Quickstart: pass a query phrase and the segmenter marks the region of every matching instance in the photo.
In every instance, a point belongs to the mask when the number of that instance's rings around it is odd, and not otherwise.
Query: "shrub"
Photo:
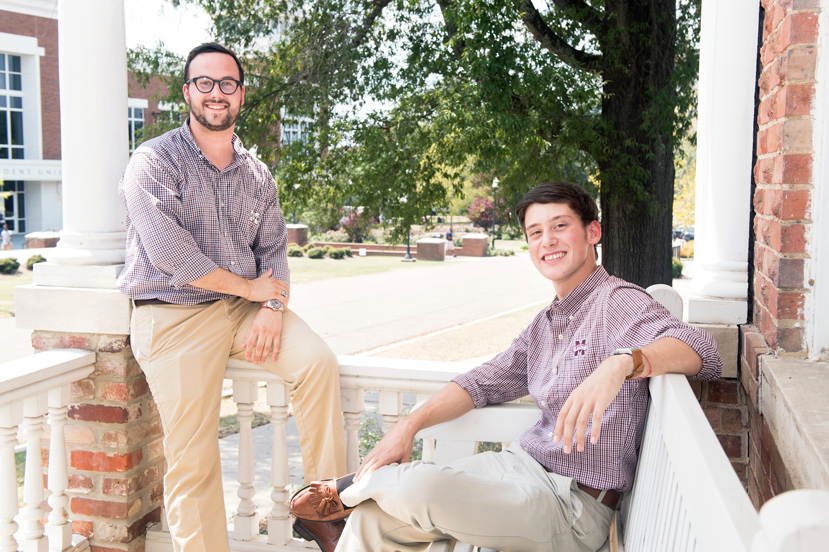
[[[287,250],[287,256],[292,257],[304,257],[304,253],[302,248],[301,248],[297,246],[295,247],[289,247]]]
[[[325,249],[316,247],[311,247],[307,252],[308,257],[312,259],[323,259],[326,253]]]
[[[306,244],[301,248],[304,253],[307,253],[308,250],[314,247],[315,247],[313,243],[310,242]]]
[[[694,258],[694,241],[692,240],[685,243],[681,248],[680,252],[680,256],[684,258]]]
[[[528,251],[529,249],[529,248],[528,244],[522,244],[520,248],[521,251]]]
[[[47,259],[40,255],[37,254],[30,257],[26,262],[26,268],[31,271],[33,269],[33,265],[39,263],[46,262]]]
[[[0,274],[12,274],[16,273],[20,265],[20,263],[14,258],[9,257],[0,259]]]
[[[682,275],[683,266],[682,262],[675,258],[672,258],[672,278],[680,278]]]
[[[330,256],[330,253],[336,249],[335,247],[330,245],[327,245],[322,248],[326,251],[324,252]]]
[[[336,248],[338,249],[333,249],[328,252],[328,254],[331,259],[335,259],[339,260],[344,258],[346,253],[346,249],[342,248]]]
[[[344,251],[346,256],[348,257],[352,257],[352,252],[351,248],[343,248],[343,252]]]

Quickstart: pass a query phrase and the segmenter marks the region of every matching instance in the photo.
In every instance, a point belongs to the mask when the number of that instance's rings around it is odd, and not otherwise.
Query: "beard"
[[[202,126],[211,131],[223,131],[231,128],[234,126],[239,114],[239,110],[233,111],[232,107],[227,102],[220,102],[228,106],[228,109],[223,117],[217,122],[213,123],[208,120],[207,115],[207,111],[203,103],[199,105],[195,105],[191,104],[191,114]]]

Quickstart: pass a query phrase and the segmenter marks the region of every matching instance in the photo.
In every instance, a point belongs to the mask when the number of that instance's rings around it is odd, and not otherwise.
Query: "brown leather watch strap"
[[[646,368],[643,356],[639,349],[632,349],[631,354],[634,364],[634,368],[631,374],[626,377],[626,380],[638,379],[644,376],[645,368]]]

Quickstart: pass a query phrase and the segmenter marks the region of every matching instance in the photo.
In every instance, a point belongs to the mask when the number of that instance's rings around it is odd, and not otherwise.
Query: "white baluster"
[[[67,519],[66,508],[69,500],[65,493],[68,486],[67,457],[64,430],[67,419],[67,406],[70,396],[70,385],[50,390],[48,398],[48,421],[51,430],[48,475],[48,488],[51,494],[47,501],[51,509],[46,528],[50,552],[60,552],[71,545],[72,528]]]
[[[288,504],[289,497],[287,489],[289,478],[287,446],[285,426],[288,420],[287,406],[289,402],[288,391],[283,383],[269,382],[267,386],[267,399],[271,409],[271,423],[273,427],[272,455],[271,464],[271,499],[273,504],[268,521],[268,544],[284,545],[291,541],[292,537],[291,520]]]
[[[233,380],[233,397],[237,405],[237,420],[239,424],[240,432],[237,480],[240,485],[237,491],[237,496],[241,499],[234,520],[234,540],[248,541],[258,534],[258,523],[254,504],[252,499],[255,493],[253,485],[255,478],[255,472],[252,437],[253,404],[258,394],[258,387],[256,382]]]
[[[435,452],[435,441],[434,437],[428,437],[423,439],[422,458],[424,460],[433,461]],[[431,394],[419,393],[416,396],[415,404],[418,404],[431,398]]]
[[[402,412],[402,393],[395,391],[379,391],[379,409],[383,423],[383,434],[387,433],[395,424],[398,420]]]
[[[43,425],[44,397],[39,396],[28,399],[24,402],[24,424],[27,448],[24,478],[24,497],[25,507],[22,514],[22,536],[20,540],[21,550],[25,552],[47,552],[48,544],[41,521],[43,514],[42,502],[44,498],[43,476],[40,439],[43,433]]]
[[[17,425],[8,425],[0,428],[0,552],[15,552],[18,548],[13,536],[18,528],[18,524],[13,519],[18,513],[18,498],[14,450],[17,440]]]
[[[344,415],[344,427],[346,434],[346,452],[347,470],[350,474],[358,469],[360,461],[359,454],[359,430],[361,426],[361,417],[364,406],[364,394],[362,389],[356,388],[341,388],[341,402]]]

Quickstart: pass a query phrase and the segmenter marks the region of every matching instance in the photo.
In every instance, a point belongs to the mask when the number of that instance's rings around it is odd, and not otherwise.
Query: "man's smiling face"
[[[238,117],[241,106],[244,102],[244,87],[240,86],[233,94],[227,95],[221,92],[218,81],[224,78],[240,79],[239,70],[233,58],[225,53],[212,52],[197,55],[192,61],[189,68],[189,78],[204,76],[209,77],[216,81],[211,91],[207,93],[201,93],[196,87],[195,83],[184,84],[184,98],[190,106],[191,117],[201,126],[210,131],[223,131],[233,128]]]
[[[566,203],[534,203],[527,208],[525,216],[525,225],[529,249],[533,263],[542,275],[553,282],[559,299],[563,299],[595,270],[596,266],[594,247],[601,239],[601,227],[597,220],[584,225],[579,216]]]

